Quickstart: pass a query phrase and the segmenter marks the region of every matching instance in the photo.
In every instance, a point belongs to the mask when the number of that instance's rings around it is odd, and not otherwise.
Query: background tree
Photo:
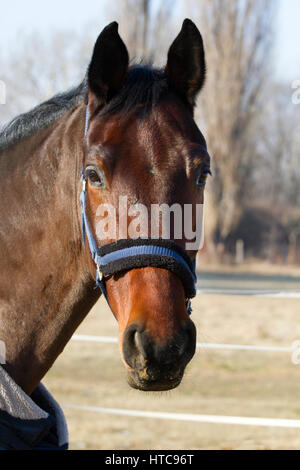
[[[204,38],[208,69],[206,86],[200,98],[200,118],[203,122],[210,152],[213,158],[213,190],[208,191],[207,201],[209,217],[206,221],[209,232],[208,236],[214,238],[216,242],[224,242],[239,221],[252,179],[252,172],[260,163],[258,159],[257,144],[259,137],[258,121],[264,105],[263,94],[270,78],[269,67],[272,21],[274,10],[274,3],[267,0],[203,0],[198,3],[190,2],[191,13],[200,26]]]
[[[114,3],[110,11],[110,16],[116,18],[120,24],[120,32],[128,48],[131,58],[138,62],[142,60],[149,62],[155,62],[156,65],[165,65],[166,57],[166,45],[170,45],[176,34],[172,22],[174,14],[176,11],[176,0],[166,0],[162,1],[152,0],[122,0]]]
[[[66,31],[53,33],[47,39],[36,33],[23,36],[22,41],[18,40],[17,45],[6,57],[0,57],[0,64],[1,78],[6,84],[7,95],[6,104],[0,108],[0,128],[8,121],[17,115],[25,112],[43,101],[50,98],[55,94],[66,90],[79,83],[83,80],[95,40],[100,31],[92,25],[83,32],[75,35]]]

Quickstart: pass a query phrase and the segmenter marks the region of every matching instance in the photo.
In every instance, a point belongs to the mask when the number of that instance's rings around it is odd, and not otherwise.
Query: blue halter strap
[[[192,261],[185,250],[171,240],[146,238],[130,239],[124,239],[99,247],[93,235],[86,212],[87,182],[85,175],[83,166],[81,171],[82,189],[80,196],[81,216],[81,226],[83,245],[87,239],[91,255],[96,267],[96,286],[98,286],[108,302],[105,282],[104,278],[126,270],[150,266],[155,267],[165,268],[178,275],[182,282],[185,291],[188,313],[191,314],[191,304],[190,299],[196,295],[196,288],[195,261]],[[88,131],[89,117],[89,111],[87,106],[85,128],[85,137]]]

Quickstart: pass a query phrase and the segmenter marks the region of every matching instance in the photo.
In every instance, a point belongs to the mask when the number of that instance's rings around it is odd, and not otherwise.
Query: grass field
[[[157,393],[146,393],[130,389],[125,380],[118,344],[86,343],[71,341],[43,381],[61,405],[69,404],[140,410],[255,417],[300,419],[300,366],[292,365],[290,353],[274,352],[249,352],[199,349],[188,367],[182,385],[171,392]],[[300,449],[300,429],[285,429],[216,424],[206,424],[119,416],[71,409],[64,407],[69,427],[70,449]],[[280,346],[289,347],[294,340],[300,339],[300,301],[296,299],[279,299],[232,296],[202,295],[193,300],[193,319],[197,327],[198,341],[203,342]],[[106,336],[118,336],[117,324],[104,301],[100,301],[75,333]]]

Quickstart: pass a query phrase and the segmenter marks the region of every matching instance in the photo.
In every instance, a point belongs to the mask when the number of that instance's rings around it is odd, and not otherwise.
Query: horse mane
[[[74,107],[81,102],[87,102],[87,77],[79,85],[65,92],[58,94],[27,112],[16,117],[8,124],[3,129],[0,133],[0,153],[23,140],[31,136],[35,133],[49,126]],[[167,81],[164,71],[158,69],[154,69],[151,65],[143,65],[134,65],[130,67],[124,84],[122,88],[109,102],[101,111],[101,115],[112,115],[121,111],[125,113],[133,111],[138,111],[140,115],[144,115],[150,111],[158,102],[167,90]]]
[[[0,152],[1,152],[29,137],[34,134],[34,133],[47,127],[60,118],[64,114],[71,109],[77,104],[85,99],[87,89],[85,79],[80,85],[62,93],[56,95],[50,99],[37,106],[30,111],[20,115],[15,118],[8,124],[4,127],[0,134]]]

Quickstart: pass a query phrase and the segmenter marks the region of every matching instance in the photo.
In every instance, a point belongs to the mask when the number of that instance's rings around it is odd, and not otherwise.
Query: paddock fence
[[[201,423],[264,427],[273,428],[300,428],[300,420],[237,416],[210,415],[151,411],[125,409],[78,405],[63,402],[62,407],[87,412],[99,413],[140,418],[146,418],[194,422]],[[275,352],[289,354],[294,365],[300,364],[300,340],[296,340],[288,347],[231,344],[203,343],[197,342],[197,349],[207,350],[211,349],[220,350],[243,351],[264,352],[264,353]],[[237,290],[206,289],[202,290],[197,290],[197,294],[203,295],[207,294],[253,296],[264,298],[279,298],[277,299],[289,298],[300,299],[300,291],[271,291]],[[72,341],[79,342],[103,343],[118,344],[118,338],[106,336],[80,335],[76,334],[72,336]]]

